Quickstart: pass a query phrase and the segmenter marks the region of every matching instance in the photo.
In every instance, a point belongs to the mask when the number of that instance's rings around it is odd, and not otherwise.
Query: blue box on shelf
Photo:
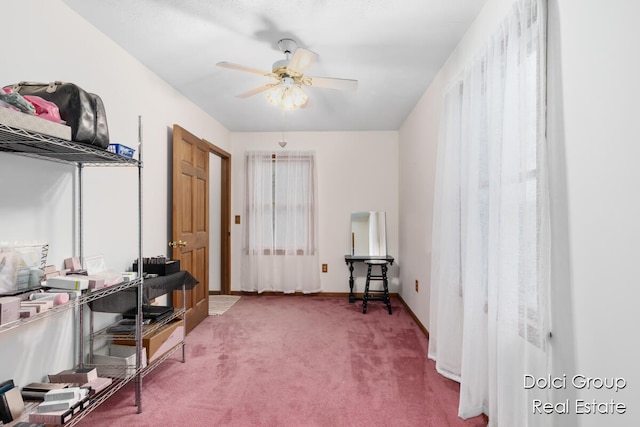
[[[129,158],[133,158],[134,152],[135,154],[135,149],[125,146],[121,144],[109,144],[107,151]]]

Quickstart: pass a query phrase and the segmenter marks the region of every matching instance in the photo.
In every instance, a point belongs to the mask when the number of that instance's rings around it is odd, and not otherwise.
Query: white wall
[[[386,211],[388,252],[392,255],[398,254],[398,201],[397,197],[398,179],[398,133],[390,132],[287,132],[284,139],[289,143],[284,150],[314,150],[316,154],[319,201],[319,248],[320,264],[328,263],[328,273],[321,273],[321,284],[324,292],[348,292],[348,270],[343,257],[350,252],[350,217],[352,211]],[[271,150],[277,152],[283,150],[278,144],[283,135],[277,133],[232,133],[231,138],[233,148],[232,179],[232,216],[243,215],[244,177],[244,152],[252,150]],[[233,224],[232,229],[232,290],[239,290],[242,225]],[[388,270],[391,278],[390,292],[398,292],[398,266],[402,263],[401,259]],[[356,281],[356,292],[363,292],[366,271],[361,262],[353,272],[360,276]]]
[[[627,415],[607,416],[584,416],[578,419],[583,426],[619,426],[640,425],[640,348],[636,341],[640,316],[637,304],[640,299],[637,268],[639,257],[640,219],[640,169],[637,164],[640,157],[640,127],[638,101],[640,97],[640,54],[637,45],[640,35],[637,19],[640,14],[640,3],[626,0],[602,2],[595,0],[552,0],[549,9],[549,145],[557,156],[551,172],[556,184],[556,246],[566,251],[557,253],[553,313],[555,374],[576,373],[597,377],[621,377],[627,379],[628,387],[618,393],[599,390],[558,390],[558,399],[564,398],[624,402],[629,407]],[[564,418],[559,416],[556,425],[563,425]]]
[[[637,101],[640,96],[640,55],[636,45],[640,35],[637,19],[640,14],[640,3],[626,0],[603,2],[592,0],[549,0],[548,139],[551,156],[553,234],[552,313],[552,376],[580,374],[598,378],[624,377],[628,386],[617,392],[599,389],[578,389],[570,384],[553,392],[553,404],[569,398],[572,414],[549,417],[545,423],[558,426],[627,426],[640,424],[640,368],[640,346],[636,344],[640,294],[637,276],[640,207],[639,184],[640,132]],[[400,130],[400,194],[399,211],[402,296],[428,329],[429,315],[429,267],[435,160],[441,99],[444,87],[463,67],[505,14],[510,2],[505,0],[488,0],[483,10]],[[576,415],[574,405],[578,399],[607,403],[612,401],[625,403],[628,409],[625,415]],[[410,287],[416,278],[426,285],[417,294]]]
[[[4,34],[14,34],[15,44],[4,49],[0,84],[5,85],[20,81],[48,81],[59,80],[73,82],[102,98],[106,108],[111,140],[130,146],[137,144],[137,116],[143,116],[144,154],[143,182],[144,186],[143,209],[144,255],[151,256],[167,253],[167,218],[171,208],[168,196],[168,173],[171,127],[175,122],[227,151],[229,146],[227,130],[134,59],[117,45],[58,0],[3,1],[2,10],[4,18],[2,26]],[[47,240],[50,244],[49,263],[61,266],[63,259],[78,252],[74,242],[76,189],[75,167],[0,153],[0,181],[4,190],[0,207],[0,240]],[[137,168],[85,168],[84,176],[85,192],[85,255],[103,254],[109,267],[120,271],[128,267],[137,254]],[[27,329],[0,335],[0,378],[15,378],[18,384],[39,380],[45,373],[70,367],[74,362],[67,357],[51,357],[53,365],[35,364],[24,365],[24,355],[43,351],[37,340],[23,340]],[[73,341],[73,333],[58,335],[58,322],[47,322],[55,332],[62,353]],[[39,323],[28,331],[45,328]]]

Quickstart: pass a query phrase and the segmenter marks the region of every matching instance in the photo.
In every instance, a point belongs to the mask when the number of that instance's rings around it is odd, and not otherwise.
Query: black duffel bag
[[[105,110],[101,98],[95,94],[89,93],[72,83],[56,81],[48,84],[44,83],[24,82],[7,86],[22,95],[31,95],[38,96],[57,105],[59,109],[61,117],[71,129],[72,140],[78,142],[89,144],[106,149],[109,144],[109,136]]]

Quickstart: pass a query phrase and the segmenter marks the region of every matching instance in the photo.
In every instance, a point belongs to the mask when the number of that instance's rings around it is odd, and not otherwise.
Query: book
[[[11,426],[14,427],[46,427],[46,424],[42,423],[34,423],[22,421],[21,421]]]
[[[71,409],[51,412],[41,413],[37,412],[33,412],[29,414],[29,423],[40,423],[47,424],[62,425],[69,421],[73,417],[74,413],[74,408]]]
[[[43,401],[44,399],[44,395],[47,393],[44,391],[38,391],[22,390],[21,395],[22,393],[23,400],[30,401]]]
[[[34,391],[42,391],[46,392],[52,390],[61,389],[69,387],[73,384],[71,383],[54,383],[48,382],[50,383],[38,382],[33,382],[24,386],[21,390]]]
[[[76,412],[83,410],[87,408],[91,402],[89,391],[88,389],[85,389],[87,392],[85,396],[77,402],[77,410]]]
[[[45,395],[48,391],[67,388],[73,385],[72,383],[49,383],[33,382],[28,384],[22,388],[22,396],[24,400],[28,400],[32,401],[37,400],[43,401]]]
[[[72,399],[73,400],[79,400],[81,396],[80,389],[79,387],[71,387],[69,388],[64,388],[51,390],[47,392],[44,397],[44,401],[47,402]]]
[[[9,391],[15,388],[13,379],[9,379],[4,381],[0,383],[0,421],[3,423],[10,423],[13,419],[8,400],[5,394]]]
[[[142,310],[143,319],[150,319],[154,321],[160,321],[172,315],[175,309],[171,306],[165,306],[143,305]],[[137,307],[123,313],[123,319],[135,319],[137,315]]]
[[[6,424],[10,423],[13,419],[6,396],[5,397],[6,392],[1,394],[0,395],[0,421],[5,424]]]
[[[5,382],[2,388],[6,391],[0,393],[0,421],[6,424],[21,416],[25,408],[23,399],[18,388],[14,386],[7,389],[6,387],[13,383],[12,381],[10,382]]]
[[[7,403],[9,411],[13,420],[18,418],[24,413],[25,407],[20,391],[16,386],[3,394]]]
[[[14,387],[14,383],[13,379],[9,379],[2,382],[0,382],[0,393],[3,393],[10,389]]]
[[[73,398],[72,399],[62,400],[44,401],[39,405],[38,405],[36,409],[38,413],[42,413],[60,411],[65,411],[73,408],[74,404],[79,400]]]
[[[70,409],[47,412],[38,412],[36,407],[36,411],[29,414],[29,422],[34,423],[38,423],[62,425],[69,421],[76,414],[87,407],[89,402],[89,397],[85,396],[82,400],[73,402]]]

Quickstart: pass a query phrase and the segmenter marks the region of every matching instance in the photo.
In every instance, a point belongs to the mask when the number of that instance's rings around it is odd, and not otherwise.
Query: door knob
[[[180,247],[184,247],[188,244],[187,243],[186,241],[179,240],[176,242],[177,241],[172,241],[168,243],[169,246],[173,248]]]

